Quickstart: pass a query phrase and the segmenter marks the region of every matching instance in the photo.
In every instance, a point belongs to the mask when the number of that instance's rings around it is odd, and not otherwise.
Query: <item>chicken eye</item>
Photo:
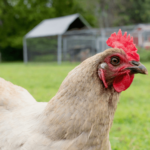
[[[111,60],[111,64],[115,66],[120,64],[120,60],[119,57],[112,57]]]

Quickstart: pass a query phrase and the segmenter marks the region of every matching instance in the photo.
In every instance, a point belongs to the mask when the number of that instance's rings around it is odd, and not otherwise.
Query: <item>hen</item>
[[[128,88],[132,83],[135,73],[147,74],[147,70],[139,61],[139,55],[137,54],[137,50],[130,37],[126,38],[126,32],[123,37],[120,30],[117,36],[114,32],[108,40],[107,44],[112,47],[86,60],[70,72],[61,85],[56,95],[47,103],[37,103],[27,91],[6,81],[1,78],[0,91],[0,149],[3,150],[112,150],[109,141],[109,132],[112,124],[120,93]]]

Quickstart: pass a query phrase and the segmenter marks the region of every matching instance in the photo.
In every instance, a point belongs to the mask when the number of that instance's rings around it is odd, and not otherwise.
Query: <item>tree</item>
[[[0,3],[0,48],[2,55],[3,60],[11,60],[9,61],[16,60],[22,60],[22,46],[23,36],[43,20],[45,19],[57,17],[71,14],[76,13],[82,11],[82,10],[75,0],[62,0],[64,1],[56,0],[6,0],[1,0]]]
[[[127,0],[129,1],[121,0],[64,0],[1,0],[0,3],[0,50],[2,54],[2,60],[23,60],[22,53],[22,44],[23,36],[43,20],[45,19],[63,16],[72,14],[79,13],[94,27],[102,28],[109,27],[134,24],[141,23],[146,23],[150,22],[150,0]]]
[[[146,23],[150,22],[150,0],[127,0],[129,1],[121,0],[91,0],[93,1],[87,0],[83,0],[79,2],[81,3],[81,5],[85,6],[84,8],[85,12],[88,12],[92,14],[96,19],[95,24],[96,26],[101,28],[126,25],[131,25],[141,23]]]

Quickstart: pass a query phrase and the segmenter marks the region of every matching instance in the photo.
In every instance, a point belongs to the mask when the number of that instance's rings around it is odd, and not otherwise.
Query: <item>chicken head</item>
[[[99,78],[103,81],[105,88],[109,88],[107,87],[113,85],[114,89],[118,92],[121,92],[127,89],[131,84],[134,78],[134,75],[135,73],[148,74],[147,70],[144,65],[143,65],[138,61],[133,60],[129,60],[126,54],[123,50],[119,49],[113,49],[111,50],[115,52],[113,54],[109,54],[109,52],[105,58],[104,56],[104,61],[99,65],[98,70],[98,74]],[[110,51],[110,48],[109,50],[106,51]]]

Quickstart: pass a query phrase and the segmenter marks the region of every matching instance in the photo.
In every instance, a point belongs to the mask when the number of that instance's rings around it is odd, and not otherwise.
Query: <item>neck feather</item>
[[[100,62],[99,57],[100,59],[100,53],[89,59],[88,59],[71,71],[63,82],[59,89],[58,93],[50,101],[47,106],[44,113],[46,117],[44,121],[49,129],[45,131],[52,140],[66,139],[70,140],[71,139],[75,139],[84,134],[85,138],[87,138],[85,145],[82,143],[81,145],[91,146],[90,144],[92,144],[95,138],[95,143],[93,146],[99,146],[103,147],[106,143],[108,138],[109,132],[114,116],[115,111],[117,107],[117,103],[119,98],[119,93],[116,92],[113,87],[105,88],[102,82],[98,76],[98,66]],[[55,132],[53,131],[55,127]]]

